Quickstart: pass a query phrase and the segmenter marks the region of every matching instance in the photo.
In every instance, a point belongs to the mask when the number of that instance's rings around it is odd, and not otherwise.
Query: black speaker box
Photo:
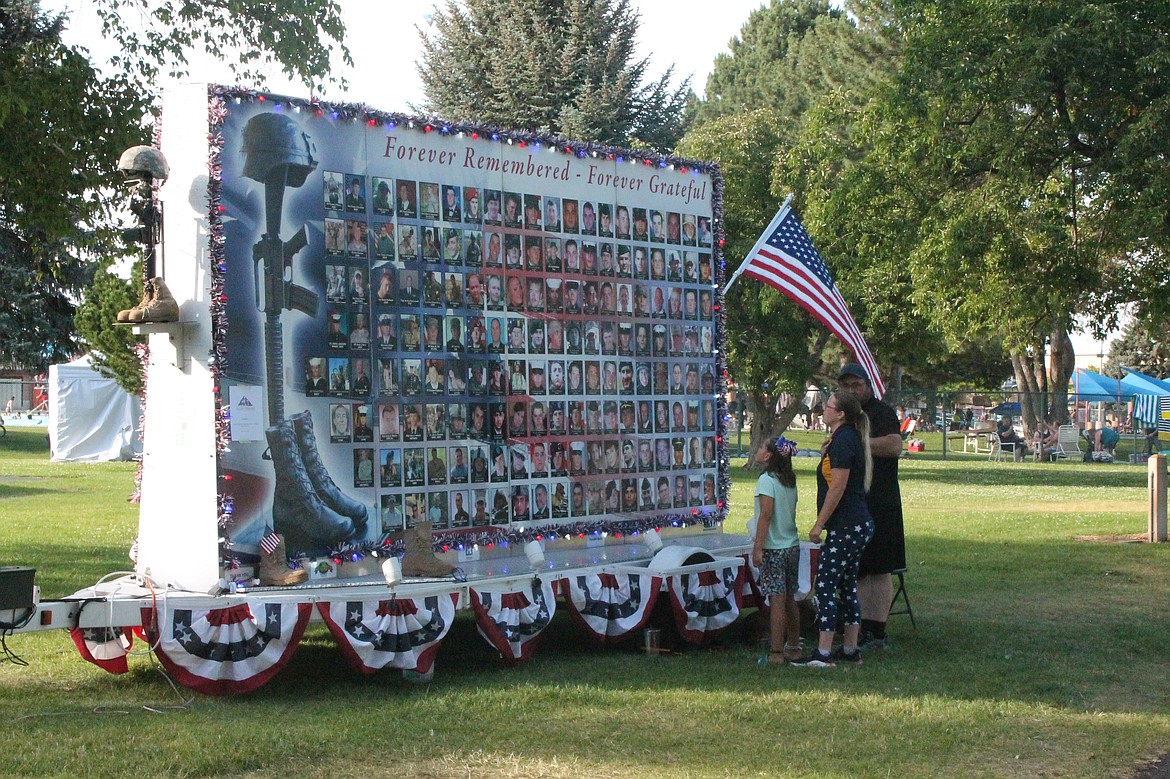
[[[33,593],[35,568],[20,566],[0,566],[0,611],[24,609],[32,608],[34,604]]]

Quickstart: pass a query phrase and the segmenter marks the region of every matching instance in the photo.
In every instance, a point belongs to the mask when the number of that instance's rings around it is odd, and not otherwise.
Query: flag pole
[[[790,209],[789,204],[793,197],[791,192],[787,197],[782,205],[765,230],[747,255],[749,257],[755,254],[758,249],[763,245],[779,223],[787,214]],[[722,293],[725,296],[732,285],[743,272],[746,268],[747,263],[741,260],[740,265],[725,286]]]

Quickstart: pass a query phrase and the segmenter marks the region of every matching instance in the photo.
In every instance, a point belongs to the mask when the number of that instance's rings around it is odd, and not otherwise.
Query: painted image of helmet
[[[255,116],[248,120],[243,132],[244,176],[263,183],[274,178],[282,179],[289,187],[300,187],[310,173],[316,169],[318,163],[315,144],[310,136],[299,128],[295,121],[287,115],[276,113],[264,113]]]

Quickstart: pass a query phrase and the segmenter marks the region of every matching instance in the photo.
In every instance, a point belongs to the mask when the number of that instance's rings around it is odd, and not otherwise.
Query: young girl
[[[792,469],[791,458],[796,452],[796,444],[782,436],[762,447],[757,454],[756,461],[764,467],[764,473],[758,478],[755,491],[756,525],[752,562],[760,570],[760,591],[769,597],[771,650],[766,658],[761,658],[761,664],[782,664],[800,657],[799,629],[800,623],[795,597],[798,586],[799,540],[795,518],[797,498],[796,478]]]

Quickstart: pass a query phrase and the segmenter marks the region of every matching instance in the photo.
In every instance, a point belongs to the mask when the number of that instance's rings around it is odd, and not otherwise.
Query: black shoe
[[[831,654],[831,659],[838,663],[844,663],[856,665],[862,664],[862,658],[860,649],[856,649],[851,652],[847,652],[843,647],[837,647]]]
[[[789,664],[795,667],[824,668],[834,668],[836,664],[830,655],[823,654],[818,650],[813,650],[809,655],[790,662]]]
[[[868,652],[873,650],[884,649],[887,645],[887,637],[883,635],[879,637],[869,631],[865,631],[859,636],[858,647],[859,652]]]
[[[315,438],[311,414],[307,410],[290,418],[301,458],[314,490],[329,509],[352,520],[355,536],[360,539],[366,534],[368,518],[367,508],[361,503],[342,493],[330,476],[319,455]]]

